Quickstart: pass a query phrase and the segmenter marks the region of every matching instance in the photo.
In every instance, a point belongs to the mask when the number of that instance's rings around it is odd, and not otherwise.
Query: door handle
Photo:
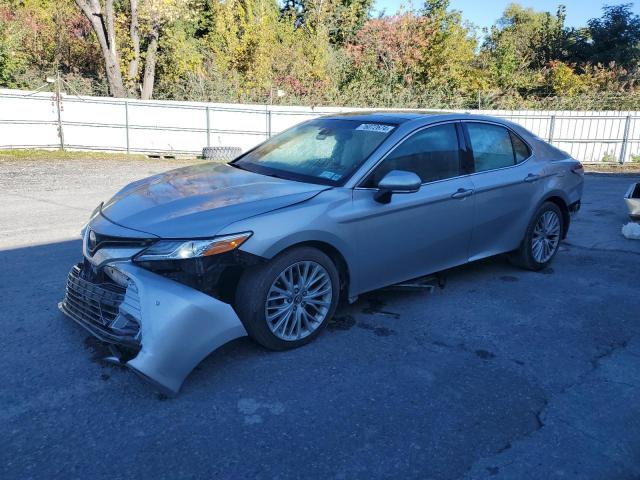
[[[473,189],[469,189],[459,188],[456,192],[451,195],[451,198],[460,199],[465,198],[472,195],[475,191]]]
[[[529,173],[526,178],[525,176],[524,182],[529,183],[535,182],[539,180],[541,178],[540,175]]]

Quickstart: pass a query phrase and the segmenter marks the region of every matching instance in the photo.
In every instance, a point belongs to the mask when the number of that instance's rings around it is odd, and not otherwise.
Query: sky
[[[506,6],[510,3],[518,3],[523,6],[530,7],[540,11],[556,12],[558,4],[565,4],[567,13],[566,26],[575,27],[585,26],[588,19],[601,16],[602,5],[611,4],[632,3],[632,0],[611,0],[607,1],[597,0],[450,0],[451,8],[461,11],[465,19],[470,21],[479,27],[490,27],[500,17]],[[375,0],[375,10],[380,11],[384,9],[388,15],[396,12],[401,3],[407,4],[408,0]],[[640,14],[640,0],[635,0],[633,9],[635,13]],[[413,0],[414,7],[420,7],[424,0]]]

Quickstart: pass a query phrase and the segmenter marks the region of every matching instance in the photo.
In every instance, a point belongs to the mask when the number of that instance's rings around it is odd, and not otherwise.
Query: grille
[[[102,340],[112,343],[131,345],[138,345],[140,327],[137,319],[132,316],[133,311],[139,313],[139,306],[135,287],[127,289],[116,284],[107,282],[95,283],[87,279],[81,265],[75,265],[68,275],[64,300],[60,303],[60,307],[63,312],[86,328],[93,334]],[[124,304],[125,309],[119,308]],[[130,308],[134,305],[138,308]]]
[[[87,236],[84,240],[86,243],[87,250],[92,257],[99,249],[109,247],[138,247],[142,248],[151,244],[154,240],[147,239],[116,237],[100,234],[94,231],[93,231],[96,241],[94,245],[91,245]],[[86,232],[90,232],[89,228]]]

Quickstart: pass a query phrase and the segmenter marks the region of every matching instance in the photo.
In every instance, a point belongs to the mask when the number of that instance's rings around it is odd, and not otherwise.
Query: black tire
[[[544,202],[538,209],[532,217],[527,228],[524,238],[519,248],[515,251],[509,254],[509,261],[514,265],[521,268],[534,271],[538,271],[543,269],[549,265],[553,260],[558,251],[561,240],[563,238],[565,226],[563,222],[563,216],[559,207],[554,202]],[[559,225],[560,229],[558,241],[552,254],[546,261],[542,262],[537,261],[533,254],[533,238],[536,225],[542,216],[549,211],[555,213],[559,221]]]
[[[310,342],[317,336],[330,320],[334,314],[339,301],[340,284],[338,271],[334,263],[326,254],[319,250],[311,247],[295,247],[280,254],[267,263],[245,270],[241,277],[236,291],[234,308],[250,337],[266,348],[277,351],[297,348]],[[331,283],[332,294],[331,303],[321,324],[312,332],[303,338],[295,340],[285,340],[275,335],[268,326],[265,309],[268,293],[277,277],[289,267],[299,262],[313,261],[324,268],[328,275]]]
[[[234,159],[239,156],[242,152],[241,148],[235,147],[204,147],[202,154],[203,158],[207,160],[224,161],[230,161]]]

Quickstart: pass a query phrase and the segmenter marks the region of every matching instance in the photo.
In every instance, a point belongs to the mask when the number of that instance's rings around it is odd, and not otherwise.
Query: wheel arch
[[[552,192],[545,197],[538,207],[544,203],[549,202],[553,203],[558,206],[562,214],[563,225],[562,234],[562,239],[566,238],[569,229],[570,223],[570,214],[568,205],[567,201],[563,195],[559,192]]]
[[[327,241],[317,240],[306,240],[291,244],[275,254],[278,255],[284,252],[295,248],[304,247],[308,247],[315,248],[321,251],[331,259],[338,270],[340,281],[340,289],[341,293],[349,294],[351,282],[351,270],[343,253],[336,247]]]

